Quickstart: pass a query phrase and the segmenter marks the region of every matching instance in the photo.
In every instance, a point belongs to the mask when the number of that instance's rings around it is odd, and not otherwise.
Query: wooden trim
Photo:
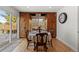
[[[77,52],[77,50],[71,46],[66,42],[62,39],[56,37],[56,39],[69,48],[73,51]]]
[[[58,13],[56,12],[19,12],[22,13],[28,13],[31,14],[29,13],[41,14],[53,13]]]

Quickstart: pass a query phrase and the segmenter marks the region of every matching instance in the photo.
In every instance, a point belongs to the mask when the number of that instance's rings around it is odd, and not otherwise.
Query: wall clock
[[[61,24],[65,23],[67,20],[67,14],[66,13],[62,13],[60,14],[58,19]]]

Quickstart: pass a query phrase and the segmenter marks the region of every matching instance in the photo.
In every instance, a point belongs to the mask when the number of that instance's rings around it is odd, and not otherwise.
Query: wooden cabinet
[[[25,38],[26,36],[25,32],[27,32],[25,31],[29,29],[29,23],[30,15],[27,13],[21,12],[20,15],[20,29],[19,27],[20,31],[20,36],[21,38]]]
[[[54,37],[55,39],[56,35],[56,13],[48,13],[46,19],[47,17],[47,27],[48,31],[50,31],[52,35],[52,37]]]

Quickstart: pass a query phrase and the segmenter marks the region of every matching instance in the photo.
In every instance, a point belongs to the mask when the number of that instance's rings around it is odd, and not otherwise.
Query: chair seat
[[[46,45],[46,43],[41,43],[39,42],[35,45],[42,46]]]

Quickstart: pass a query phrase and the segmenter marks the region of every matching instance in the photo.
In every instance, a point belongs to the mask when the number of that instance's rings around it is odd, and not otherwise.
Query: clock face
[[[67,18],[67,14],[65,13],[61,13],[59,16],[59,22],[63,24],[64,23],[66,22]]]

